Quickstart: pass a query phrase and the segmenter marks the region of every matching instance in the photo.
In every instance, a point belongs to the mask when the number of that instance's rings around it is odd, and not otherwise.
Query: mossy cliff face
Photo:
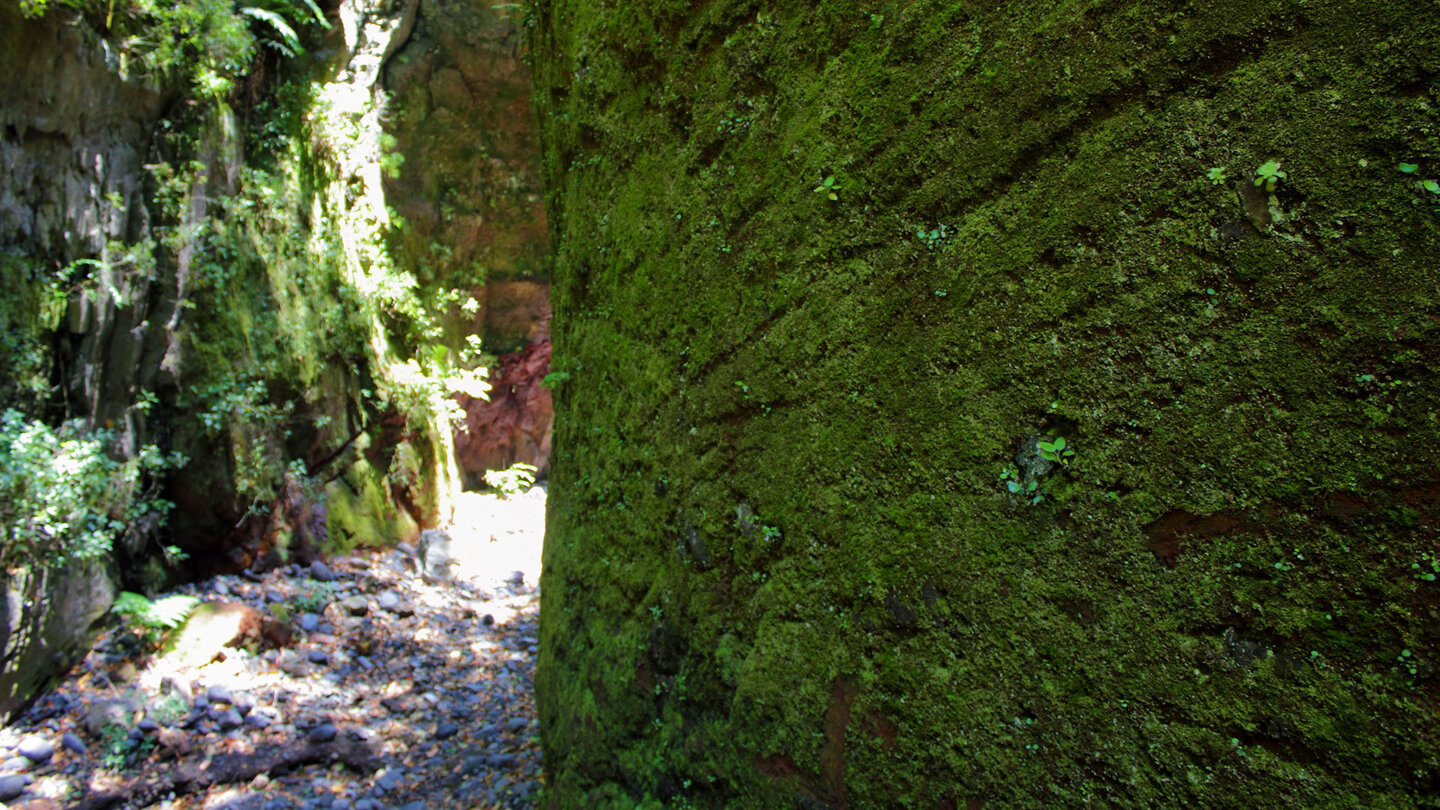
[[[1432,371],[1440,350],[1440,197],[1418,181],[1440,179],[1440,23],[1427,2],[824,3],[553,0],[539,4],[534,48],[553,245],[557,405],[538,673],[552,807],[673,807],[1408,806],[1440,802],[1440,620],[1440,381]],[[1285,177],[1252,182],[1271,160]]]
[[[27,423],[97,438],[116,463],[180,453],[187,460],[105,487],[104,522],[114,528],[89,551],[100,557],[80,568],[58,538],[11,535],[11,523],[29,519],[14,482],[25,470],[1,469],[6,560],[17,562],[3,586],[10,608],[0,619],[0,712],[23,707],[47,679],[89,648],[91,623],[108,612],[115,585],[146,592],[205,569],[272,565],[365,544],[393,543],[444,517],[445,494],[459,487],[450,444],[444,353],[420,282],[392,260],[381,170],[381,69],[408,32],[417,4],[348,3],[324,44],[322,25],[298,26],[315,46],[314,55],[285,60],[256,39],[260,27],[226,3],[185,2],[151,12],[120,0],[109,28],[104,4],[54,4],[38,19],[26,19],[13,2],[0,6],[0,272],[8,290],[0,305],[0,411],[16,408]]]

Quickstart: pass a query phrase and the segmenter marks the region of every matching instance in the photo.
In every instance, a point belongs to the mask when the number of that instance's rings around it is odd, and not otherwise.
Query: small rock
[[[222,729],[227,730],[238,728],[245,722],[239,712],[235,708],[230,708],[221,713],[218,719],[219,724]]]
[[[245,716],[244,720],[244,724],[249,727],[257,730],[266,728],[273,722],[265,716],[257,713],[252,713]]]
[[[212,585],[211,590],[216,594],[220,596],[229,596],[231,592],[228,586],[224,582],[216,580]]]
[[[395,546],[396,550],[408,555],[412,556],[416,554],[416,549],[408,543],[402,541]]]
[[[521,587],[524,583],[524,571],[515,570],[517,571],[512,571],[506,579],[506,583],[516,587]]]
[[[446,739],[453,736],[459,732],[459,725],[452,722],[445,722],[438,725],[434,735],[436,739]]]
[[[401,785],[403,778],[401,773],[394,771],[387,771],[378,778],[376,782],[377,786],[382,788],[386,791],[392,791],[396,789]]]
[[[426,810],[425,802],[415,801],[406,804],[400,807],[399,810]]]
[[[513,732],[521,730],[529,726],[530,722],[528,719],[516,717],[509,720],[506,724],[506,729]]]
[[[485,614],[481,619],[481,624],[487,627],[493,626],[495,622],[493,615],[489,614]]]
[[[83,723],[86,730],[91,736],[98,739],[103,737],[108,726],[128,727],[135,712],[135,706],[122,698],[96,701],[87,710]]]
[[[419,555],[422,574],[431,580],[440,581],[448,580],[451,575],[451,568],[455,563],[451,551],[453,540],[449,534],[440,529],[429,529],[421,533],[419,544]]]
[[[167,728],[162,728],[159,733],[159,740],[162,747],[175,756],[184,756],[190,753],[191,747],[189,736],[186,732],[177,729]]]
[[[31,735],[22,739],[16,749],[19,754],[35,762],[40,763],[46,762],[53,756],[55,748],[53,743],[43,738]]]
[[[380,594],[377,600],[377,604],[383,609],[388,610],[392,610],[400,604],[400,599],[398,595],[391,591],[387,591]]]
[[[338,734],[338,730],[332,723],[323,723],[309,730],[306,736],[307,741],[314,743],[324,743],[333,740]]]
[[[71,751],[77,754],[84,754],[88,752],[83,741],[76,735],[72,732],[66,731],[62,738],[62,746]]]
[[[209,687],[206,694],[210,702],[215,703],[233,704],[233,697],[230,691],[226,687],[217,685]]]
[[[491,755],[488,759],[488,764],[493,767],[508,767],[515,762],[515,754],[505,753],[503,754]]]
[[[285,595],[280,591],[276,589],[266,589],[264,593],[264,600],[268,603],[275,603],[285,601]]]
[[[33,761],[23,756],[14,756],[6,759],[0,763],[0,771],[15,773],[27,771],[34,765]]]
[[[299,625],[301,629],[307,632],[313,632],[318,629],[320,621],[320,617],[312,613],[305,613],[300,616],[299,621]]]
[[[12,801],[20,796],[32,779],[27,775],[12,775],[0,777],[0,801]]]
[[[136,728],[141,731],[147,733],[158,731],[160,725],[155,721],[147,718],[141,720],[136,724]]]
[[[355,810],[382,810],[383,807],[380,803],[368,798],[364,798],[357,801],[354,806]]]
[[[309,573],[310,577],[316,580],[326,582],[335,580],[337,576],[327,564],[320,560],[316,560],[309,566]]]
[[[363,596],[351,596],[342,601],[343,608],[352,616],[363,616],[367,614],[369,609],[368,601]]]
[[[325,651],[317,649],[312,649],[307,654],[307,659],[312,663],[322,665],[327,664],[329,660],[328,655]]]

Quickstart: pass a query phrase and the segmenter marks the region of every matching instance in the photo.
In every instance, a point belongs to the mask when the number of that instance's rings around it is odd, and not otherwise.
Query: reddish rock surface
[[[492,386],[489,402],[458,394],[458,401],[467,414],[465,429],[457,432],[455,438],[457,460],[464,475],[467,489],[482,486],[485,470],[502,470],[517,462],[535,465],[542,476],[548,468],[553,412],[551,393],[540,384],[550,368],[551,342],[547,336],[517,352],[502,356],[491,370],[490,379]]]

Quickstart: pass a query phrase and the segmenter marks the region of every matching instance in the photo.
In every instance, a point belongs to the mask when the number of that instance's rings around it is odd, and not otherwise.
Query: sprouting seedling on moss
[[[1256,169],[1256,176],[1253,184],[1258,187],[1262,186],[1266,192],[1273,193],[1279,181],[1287,178],[1287,174],[1280,169],[1281,163],[1271,160],[1266,162]]]
[[[1207,172],[1207,176],[1213,184],[1211,185],[1219,186],[1224,184],[1228,179],[1227,173],[1225,167],[1213,167]]]
[[[840,188],[833,174],[824,178],[821,182],[813,191],[817,193],[824,193],[827,198],[832,201],[838,201],[838,192]]]
[[[1040,440],[1037,444],[1041,457],[1051,462],[1068,465],[1069,461],[1075,454],[1073,449],[1068,448],[1066,439],[1061,435],[1050,442]]]

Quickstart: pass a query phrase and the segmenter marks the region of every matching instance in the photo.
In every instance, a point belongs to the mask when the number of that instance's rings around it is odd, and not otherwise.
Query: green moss
[[[1434,724],[1435,586],[1408,573],[1419,554],[1436,550],[1440,392],[1426,360],[1440,353],[1433,309],[1440,222],[1398,160],[1440,175],[1435,46],[1440,34],[1424,3],[1227,3],[1201,7],[1017,3],[1002,7],[714,2],[683,13],[657,1],[617,8],[576,0],[541,8],[536,70],[555,251],[556,367],[571,373],[558,404],[538,683],[553,805],[792,806],[796,795],[849,806],[1199,805],[1397,806],[1434,801],[1440,753],[1421,730]],[[1040,503],[1011,495],[999,478],[1032,436],[1063,435],[1076,453],[1069,465],[1042,475]],[[735,519],[741,503],[783,534],[767,543]],[[1270,198],[1249,182],[1272,159],[1288,174]],[[833,203],[811,189],[832,173],[843,189]],[[943,224],[950,240],[933,249],[915,235]],[[1216,187],[1206,172],[1222,165],[1234,183]]]

